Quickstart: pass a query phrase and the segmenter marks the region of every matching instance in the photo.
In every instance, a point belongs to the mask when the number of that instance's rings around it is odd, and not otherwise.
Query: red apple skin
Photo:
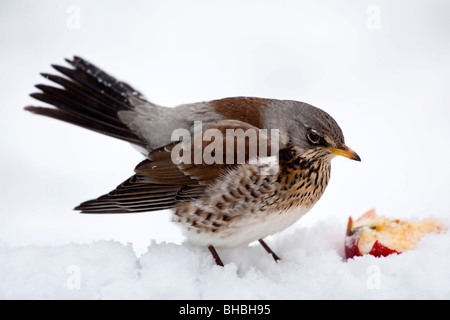
[[[345,241],[345,254],[347,259],[353,258],[353,257],[362,255],[358,247],[358,244],[359,240],[362,230],[361,228],[353,228],[353,221],[351,217],[349,217],[346,236]]]
[[[398,254],[402,253],[392,249],[391,249],[383,245],[377,240],[374,244],[371,250],[368,254],[377,257],[385,257],[392,254]]]
[[[356,256],[363,256],[358,246],[360,237],[363,229],[361,228],[353,228],[353,221],[351,217],[349,217],[346,236],[345,241],[345,254],[347,259],[350,259]],[[394,253],[398,254],[402,253],[395,250],[389,248],[383,245],[377,240],[372,247],[368,254],[377,257],[385,257]]]

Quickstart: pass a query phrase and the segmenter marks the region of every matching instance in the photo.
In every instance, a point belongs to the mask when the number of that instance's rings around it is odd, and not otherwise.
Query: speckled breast
[[[330,169],[329,162],[313,160],[298,156],[288,161],[281,160],[278,172],[274,175],[260,175],[260,169],[255,165],[242,165],[233,170],[209,187],[204,197],[183,204],[176,209],[173,220],[181,225],[187,238],[197,244],[202,245],[229,246],[244,245],[284,229],[296,221],[310,209],[319,199],[324,191],[329,179]]]

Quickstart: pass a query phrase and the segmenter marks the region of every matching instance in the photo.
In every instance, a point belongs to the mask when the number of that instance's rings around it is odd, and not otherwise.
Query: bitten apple
[[[387,256],[391,254],[399,254],[407,250],[413,249],[423,236],[428,233],[438,233],[444,228],[441,222],[432,218],[421,220],[414,219],[408,220],[390,219],[383,216],[377,216],[375,210],[371,210],[355,221],[350,217],[348,223],[345,241],[345,253],[347,258],[351,258],[368,254],[376,257]]]

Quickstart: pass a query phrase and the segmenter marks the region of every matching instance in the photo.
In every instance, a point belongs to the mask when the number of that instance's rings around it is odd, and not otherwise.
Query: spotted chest
[[[319,199],[323,193],[328,182],[330,174],[329,161],[318,161],[305,155],[293,157],[287,161],[280,159],[280,165],[277,173],[273,175],[261,175],[257,165],[243,165],[229,172],[208,189],[203,197],[189,202],[184,203],[175,209],[173,220],[181,225],[187,239],[199,245],[213,245],[219,247],[228,247],[244,245],[282,230],[295,222],[308,211]]]
[[[315,158],[313,154],[307,154],[303,156],[297,156],[289,161],[281,162],[280,170],[278,173],[276,182],[278,187],[279,209],[283,210],[287,210],[297,206],[312,207],[320,198],[323,194],[330,178],[330,169],[331,171],[330,161],[326,158]]]

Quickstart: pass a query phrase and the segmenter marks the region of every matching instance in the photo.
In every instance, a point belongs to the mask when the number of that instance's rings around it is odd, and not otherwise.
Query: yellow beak
[[[354,151],[350,148],[344,145],[344,146],[340,148],[326,147],[329,150],[333,153],[356,161],[361,161],[361,159],[355,151]]]

